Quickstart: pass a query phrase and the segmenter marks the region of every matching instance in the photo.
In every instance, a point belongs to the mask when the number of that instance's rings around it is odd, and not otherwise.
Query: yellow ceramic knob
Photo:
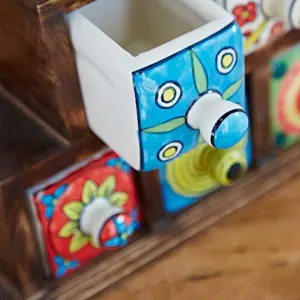
[[[244,145],[244,139],[233,148],[226,150],[222,150],[213,148],[206,144],[201,145],[171,162],[166,167],[167,180],[174,192],[185,197],[196,197],[204,195],[212,191],[220,186],[228,186],[243,176],[247,171],[248,167],[247,160],[245,156]]]
[[[244,176],[247,171],[247,162],[244,151],[242,148],[235,147],[228,150],[219,150],[211,148],[207,149],[208,154],[204,162],[203,162],[205,169],[209,172],[212,177],[219,185],[226,186],[230,185],[237,180]]]

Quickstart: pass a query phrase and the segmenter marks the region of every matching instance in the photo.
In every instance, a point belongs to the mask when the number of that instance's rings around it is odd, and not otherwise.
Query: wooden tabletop
[[[299,232],[300,218],[300,175],[288,183],[276,189],[215,225],[159,260],[155,263],[129,277],[103,294],[91,299],[94,300],[118,300],[122,299],[139,300],[180,300],[184,299],[243,300],[251,300],[255,299],[264,300],[300,300],[300,236]]]

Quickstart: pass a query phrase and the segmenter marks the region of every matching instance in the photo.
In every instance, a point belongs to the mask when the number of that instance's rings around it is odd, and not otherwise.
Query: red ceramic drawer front
[[[63,276],[76,269],[92,258],[106,251],[113,251],[126,245],[131,235],[138,229],[140,221],[140,214],[134,178],[134,173],[129,166],[112,151],[104,151],[89,161],[73,167],[58,174],[43,184],[33,189],[29,193],[30,199],[36,219],[37,227],[39,231],[41,247],[44,248],[45,260],[49,267],[48,271],[57,277]]]

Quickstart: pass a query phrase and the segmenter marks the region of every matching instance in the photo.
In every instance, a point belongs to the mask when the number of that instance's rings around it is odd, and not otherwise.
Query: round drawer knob
[[[263,0],[262,3],[262,8],[265,14],[269,17],[276,17],[284,21],[288,24],[288,26],[295,28],[300,28],[300,0]]]
[[[244,136],[247,132],[249,124],[249,120],[247,115],[241,106],[229,101],[223,100],[221,96],[215,92],[211,92],[200,97],[191,108],[188,114],[188,124],[194,129],[198,129],[206,143],[218,149],[227,149],[232,147],[238,143]]]
[[[247,173],[248,165],[244,149],[240,147],[235,147],[225,151],[214,149],[215,153],[211,152],[212,159],[207,167],[211,175],[219,184],[223,186],[227,186],[232,184],[243,177]]]
[[[243,139],[240,143],[228,150],[222,150],[213,148],[206,144],[202,144],[169,163],[166,167],[166,177],[171,188],[177,194],[186,197],[197,197],[202,196],[211,192],[220,186],[230,186],[245,175],[248,169],[248,162],[246,144],[247,146],[247,140]]]

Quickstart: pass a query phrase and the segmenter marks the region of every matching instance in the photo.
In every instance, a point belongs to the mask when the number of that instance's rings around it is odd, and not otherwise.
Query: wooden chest
[[[158,171],[143,173],[135,173],[137,192],[141,200],[145,226],[133,236],[132,243],[124,249],[96,257],[77,271],[63,279],[53,279],[45,274],[37,240],[31,212],[27,206],[28,196],[26,191],[71,166],[91,156],[105,147],[104,143],[89,132],[77,75],[73,50],[64,18],[64,14],[77,10],[91,2],[91,0],[3,0],[0,5],[0,81],[6,89],[1,90],[1,111],[6,119],[2,131],[4,136],[3,141],[10,145],[2,151],[1,168],[0,239],[3,250],[0,256],[0,283],[4,282],[18,292],[10,294],[17,299],[18,293],[22,298],[36,297],[36,299],[86,299],[110,286],[183,242],[230,213],[252,201],[278,184],[289,179],[298,172],[293,163],[300,158],[299,146],[293,147],[259,170],[258,168],[266,158],[278,153],[270,133],[269,100],[270,63],[273,57],[300,41],[300,32],[295,30],[252,53],[246,59],[247,86],[252,125],[252,139],[254,158],[253,169],[257,169],[235,186],[212,193],[205,199],[180,213],[168,214],[165,210]],[[12,136],[5,136],[6,128],[17,128]]]

